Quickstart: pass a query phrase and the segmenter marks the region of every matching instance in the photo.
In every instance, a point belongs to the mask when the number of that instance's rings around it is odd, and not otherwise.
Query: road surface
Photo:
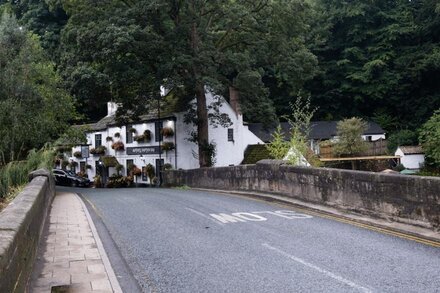
[[[440,249],[426,245],[313,215],[309,215],[292,207],[233,195],[190,190],[145,188],[135,189],[74,189],[83,195],[89,205],[101,219],[142,291],[147,292],[440,292]],[[99,234],[105,233],[103,225],[97,225]],[[122,283],[130,293],[133,289]],[[112,253],[108,253],[112,262]],[[117,265],[115,271],[118,276]]]

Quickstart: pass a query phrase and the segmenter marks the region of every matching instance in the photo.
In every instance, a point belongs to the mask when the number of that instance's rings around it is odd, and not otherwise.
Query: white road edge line
[[[204,214],[203,213],[191,208],[187,207],[184,208],[196,214],[212,221],[219,225],[224,226],[224,224]]]
[[[108,276],[111,285],[114,293],[123,293],[122,288],[121,288],[114,271],[109,260],[97,231],[86,206],[82,199],[75,192],[74,194],[79,200],[82,206],[87,218],[93,235],[95,239],[98,250],[101,256],[102,261]]]
[[[346,279],[331,272],[321,268],[317,266],[307,262],[284,251],[270,245],[266,243],[263,243],[262,246],[269,249],[274,251],[290,259],[303,265],[313,269],[321,273],[338,281],[358,290],[362,292],[369,292],[367,293],[373,292],[368,288],[364,287]]]

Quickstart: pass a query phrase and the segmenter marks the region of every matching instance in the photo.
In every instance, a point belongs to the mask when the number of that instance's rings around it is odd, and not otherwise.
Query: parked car
[[[82,187],[86,187],[90,185],[90,180],[86,178],[81,177],[77,175],[73,172],[59,169],[53,169],[53,174],[55,178],[56,185],[70,186],[77,187],[75,186]]]

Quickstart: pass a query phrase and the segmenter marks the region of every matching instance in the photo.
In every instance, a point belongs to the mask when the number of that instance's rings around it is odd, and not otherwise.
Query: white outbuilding
[[[395,152],[395,156],[399,156],[400,158],[401,164],[407,169],[416,170],[420,169],[423,164],[424,164],[425,158],[424,153],[421,146],[399,146]]]

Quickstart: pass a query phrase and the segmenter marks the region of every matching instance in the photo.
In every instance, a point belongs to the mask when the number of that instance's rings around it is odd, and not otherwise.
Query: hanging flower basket
[[[150,142],[151,140],[151,131],[147,130],[146,129],[142,135],[135,136],[134,139],[136,141],[139,143],[141,143]]]
[[[119,138],[120,138],[120,133],[118,132],[117,131],[114,135],[114,137]]]
[[[116,151],[121,151],[125,150],[125,146],[123,142],[121,141],[116,141],[118,142],[114,142],[111,147]]]
[[[174,130],[172,128],[168,127],[163,127],[165,128],[162,128],[161,132],[163,136],[169,138],[167,137],[172,137],[174,134]]]
[[[94,155],[104,155],[106,153],[106,149],[108,149],[104,146],[100,146],[96,148],[92,148],[90,151],[91,154]]]
[[[138,132],[137,131],[135,128],[131,128],[130,127],[129,132],[134,133]]]
[[[107,136],[106,139],[107,142],[113,141],[113,138],[111,136]]]
[[[82,153],[79,151],[77,151],[73,153],[73,156],[79,159],[82,158]]]
[[[165,151],[170,151],[175,149],[175,146],[173,142],[165,142],[161,145],[161,149]]]

